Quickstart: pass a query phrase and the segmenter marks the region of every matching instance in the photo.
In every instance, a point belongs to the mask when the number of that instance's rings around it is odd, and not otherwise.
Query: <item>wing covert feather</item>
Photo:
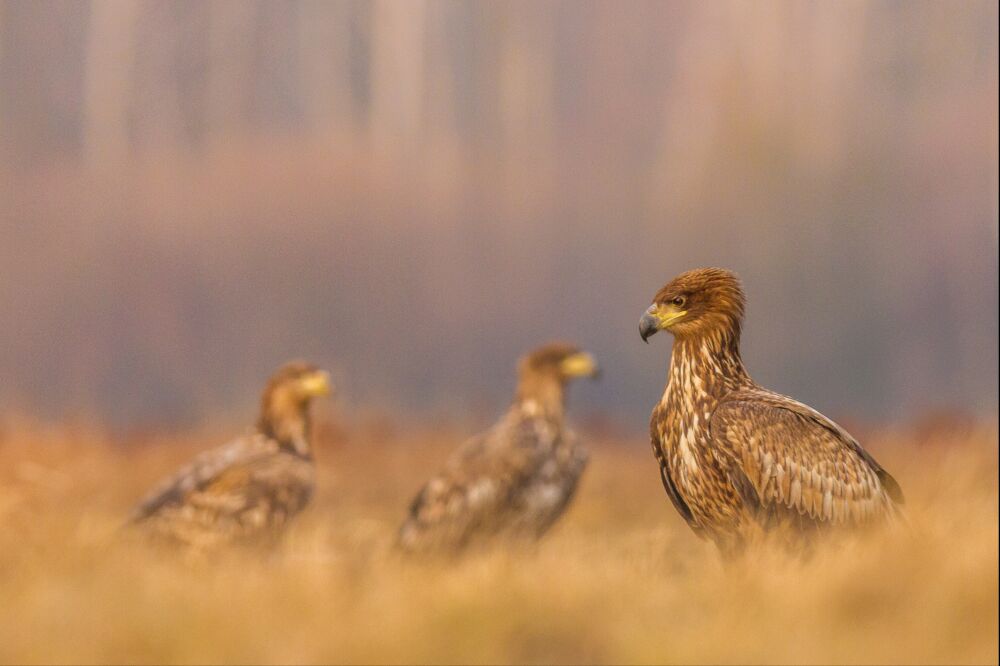
[[[762,506],[784,506],[818,522],[839,523],[864,523],[894,512],[893,502],[902,500],[898,485],[848,433],[815,410],[783,396],[762,391],[735,393],[716,407],[711,419],[712,437],[721,450],[727,453],[736,473],[744,475],[755,490]]]
[[[274,453],[278,446],[271,440],[258,434],[238,439],[221,447],[202,453],[172,476],[162,482],[136,507],[130,518],[130,522],[138,522],[150,517],[165,507],[179,505],[192,493],[202,490],[229,472],[241,466],[250,464]]]
[[[469,440],[452,455],[444,469],[423,487],[410,506],[409,515],[400,532],[401,543],[405,546],[419,546],[422,542],[440,540],[461,544],[479,526],[495,523],[493,517],[511,505],[511,499],[517,490],[532,479],[544,461],[548,451],[541,440],[546,436],[540,432],[537,419],[505,419],[486,432]]]

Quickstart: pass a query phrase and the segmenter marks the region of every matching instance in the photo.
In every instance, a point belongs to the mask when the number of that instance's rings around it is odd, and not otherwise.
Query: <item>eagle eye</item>
[[[679,308],[684,306],[686,302],[686,298],[683,296],[677,296],[671,299],[671,304]]]

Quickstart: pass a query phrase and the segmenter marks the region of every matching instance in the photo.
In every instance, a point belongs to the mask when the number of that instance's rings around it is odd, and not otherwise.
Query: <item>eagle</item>
[[[468,440],[454,452],[443,469],[419,491],[399,532],[398,545],[405,552],[456,553],[473,544],[481,545],[499,538],[526,541],[539,539],[562,514],[572,499],[589,457],[565,423],[565,389],[570,380],[582,377],[597,377],[598,368],[593,356],[568,343],[552,343],[534,350],[519,360],[519,378],[513,403],[506,413],[491,429]]]
[[[755,384],[744,366],[739,349],[746,299],[738,276],[722,268],[704,268],[682,273],[657,292],[650,307],[641,316],[639,327],[643,342],[662,329],[674,335],[667,388],[652,413],[650,429],[652,447],[667,496],[695,533],[713,542],[723,554],[737,554],[753,541],[783,538],[787,544],[806,545],[809,533],[896,520],[904,497],[896,480],[843,428],[810,407]]]
[[[205,452],[156,487],[132,512],[128,523],[144,528],[158,541],[201,550],[237,543],[274,541],[292,518],[304,508],[313,493],[315,469],[310,442],[309,404],[313,398],[330,395],[331,387],[328,373],[304,362],[290,362],[278,369],[268,381],[262,396],[258,420],[253,431],[218,448]]]

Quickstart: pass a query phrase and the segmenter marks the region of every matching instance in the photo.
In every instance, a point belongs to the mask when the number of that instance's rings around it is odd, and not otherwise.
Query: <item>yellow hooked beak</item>
[[[687,314],[687,310],[683,310],[671,304],[654,304],[648,308],[640,319],[639,328],[641,338],[644,342],[648,342],[648,337],[650,337],[659,331],[669,328],[675,322]]]
[[[300,387],[303,393],[310,397],[320,397],[329,396],[332,390],[329,372],[321,371],[317,371],[306,376],[300,380]]]
[[[580,377],[595,377],[599,375],[599,368],[594,358],[590,353],[580,352],[564,358],[560,365],[560,370],[564,376],[573,378]]]

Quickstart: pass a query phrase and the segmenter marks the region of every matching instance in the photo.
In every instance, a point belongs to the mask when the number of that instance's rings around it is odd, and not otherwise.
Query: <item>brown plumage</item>
[[[559,518],[572,498],[588,457],[564,422],[564,394],[566,383],[577,377],[594,377],[598,370],[592,357],[571,345],[557,343],[541,347],[522,359],[519,365],[519,381],[513,404],[503,418],[489,430],[469,440],[452,455],[443,471],[426,484],[414,500],[399,534],[399,545],[405,550],[455,552],[470,544],[500,537],[538,539]]]
[[[216,449],[203,453],[158,486],[133,511],[129,522],[142,526],[158,539],[200,549],[231,543],[274,538],[309,501],[314,487],[314,464],[310,445],[309,404],[312,398],[330,393],[328,374],[306,363],[294,362],[285,365],[271,377],[263,393],[258,421],[253,432]]]
[[[852,436],[832,421],[804,404],[756,385],[745,369],[739,347],[745,300],[738,278],[725,269],[705,268],[681,274],[660,290],[639,322],[643,340],[663,329],[674,335],[668,383],[659,404],[653,410],[650,427],[652,447],[660,467],[663,484],[673,504],[696,533],[715,542],[725,554],[741,550],[751,539],[778,528],[799,543],[803,534],[818,528],[867,524],[894,518],[903,499],[899,485]]]

